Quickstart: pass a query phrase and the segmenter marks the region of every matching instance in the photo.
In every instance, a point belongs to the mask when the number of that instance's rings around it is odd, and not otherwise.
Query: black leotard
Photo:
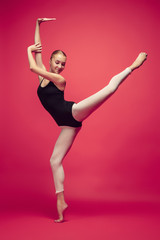
[[[74,103],[75,102],[65,101],[64,98],[64,91],[59,90],[54,84],[54,83],[50,81],[47,86],[43,87],[41,87],[41,83],[39,86],[37,90],[37,93],[40,100],[45,109],[49,112],[59,126],[82,127],[82,122],[77,121],[73,118],[72,113],[72,106]]]

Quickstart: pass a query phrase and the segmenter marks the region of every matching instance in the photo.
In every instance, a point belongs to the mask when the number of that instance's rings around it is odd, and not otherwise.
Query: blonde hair
[[[63,54],[66,58],[68,56],[61,50],[54,50],[56,51],[52,52],[50,59],[51,60],[53,56],[59,53]]]

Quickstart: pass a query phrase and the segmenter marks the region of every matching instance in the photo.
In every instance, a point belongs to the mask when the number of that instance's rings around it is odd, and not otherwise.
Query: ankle
[[[64,201],[64,192],[61,192],[57,193],[57,200],[62,201]]]
[[[137,67],[133,66],[135,65],[133,64],[130,66],[129,67],[131,70],[131,72],[135,70]]]

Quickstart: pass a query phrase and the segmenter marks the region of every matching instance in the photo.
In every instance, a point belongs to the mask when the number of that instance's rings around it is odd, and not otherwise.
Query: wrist
[[[29,51],[27,52],[32,52],[33,51],[32,46],[29,46],[27,50]]]
[[[39,27],[41,23],[40,19],[37,19],[36,23]]]

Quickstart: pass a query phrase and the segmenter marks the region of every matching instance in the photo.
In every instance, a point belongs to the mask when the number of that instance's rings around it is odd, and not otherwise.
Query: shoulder
[[[49,83],[50,81],[44,78],[42,78],[42,80],[40,82],[41,87],[46,87]]]

